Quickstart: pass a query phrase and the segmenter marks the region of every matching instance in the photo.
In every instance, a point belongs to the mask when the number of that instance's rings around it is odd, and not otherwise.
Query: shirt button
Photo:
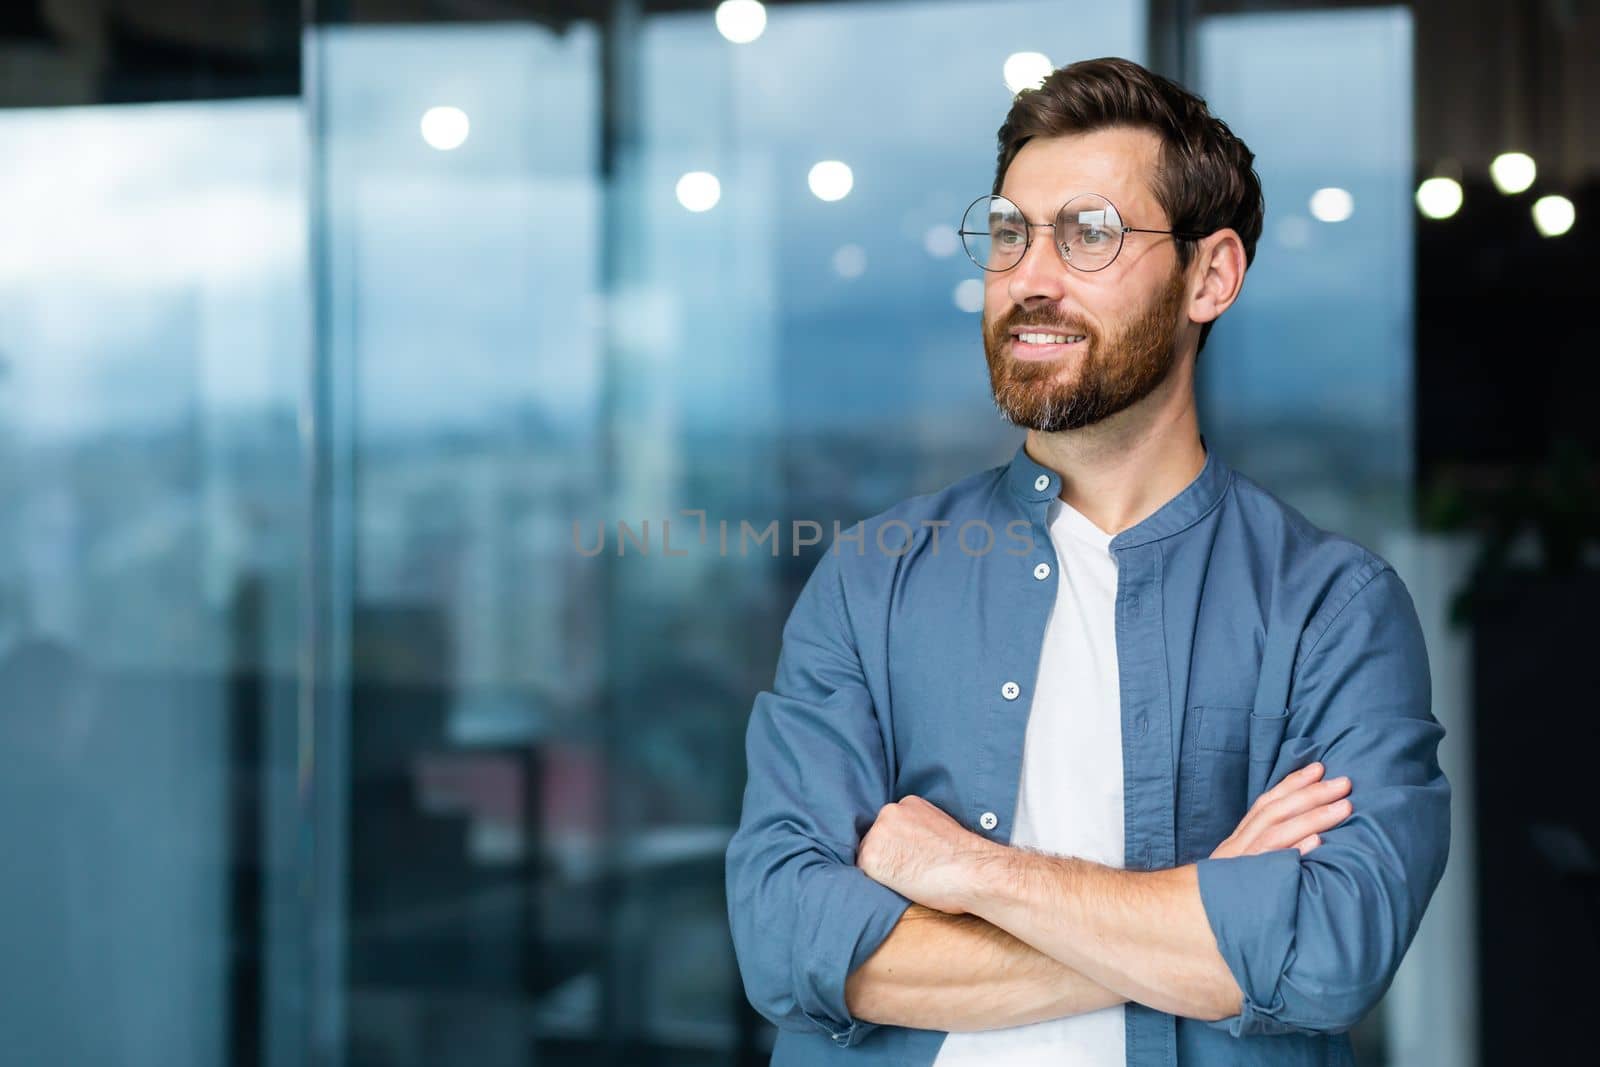
[[[983,812],[979,821],[982,828],[986,830],[994,830],[998,823],[997,816],[992,812]]]
[[[1051,571],[1050,564],[1041,561],[1033,570],[1033,576],[1038,580],[1044,580],[1050,575]]]
[[[1036,478],[1034,485],[1036,491],[1043,491],[1049,487],[1050,483],[1049,477],[1045,475],[1041,475]]]
[[[1020,688],[1018,684],[1013,681],[1007,681],[1001,688],[1002,696],[1007,700],[1014,700],[1020,695]]]

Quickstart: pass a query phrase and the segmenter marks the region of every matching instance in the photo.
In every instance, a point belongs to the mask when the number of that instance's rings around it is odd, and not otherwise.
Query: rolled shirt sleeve
[[[748,998],[758,1011],[780,1028],[826,1032],[841,1047],[856,1044],[877,1025],[850,1017],[845,1002],[845,980],[886,938],[912,901],[866,876],[855,864],[857,846],[890,796],[890,775],[880,725],[849,627],[838,556],[825,551],[797,600],[786,625],[773,688],[757,695],[746,733],[747,779],[740,822],[726,853],[727,904],[736,956]]]
[[[1294,848],[1241,857],[1201,860],[1197,865],[1200,895],[1219,948],[1244,995],[1240,1013],[1208,1024],[1237,1036],[1294,1032],[1329,1033],[1348,1030],[1378,1002],[1392,980],[1444,870],[1448,851],[1450,789],[1436,756],[1444,730],[1432,715],[1426,651],[1414,604],[1395,571],[1379,560],[1352,576],[1353,590],[1324,625],[1311,624],[1301,640],[1310,642],[1295,673],[1287,735],[1268,780],[1272,785],[1297,768],[1320,759],[1327,778],[1349,776],[1353,813],[1304,858]]]

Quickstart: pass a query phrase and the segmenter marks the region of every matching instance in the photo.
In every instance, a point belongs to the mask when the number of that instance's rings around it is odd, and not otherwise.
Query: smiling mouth
[[[1014,339],[1026,344],[1036,345],[1063,344],[1076,343],[1086,339],[1086,335],[1051,332],[1024,331],[1013,335]]]
[[[1084,345],[1087,339],[1086,335],[1043,331],[1022,331],[1011,335],[1011,353],[1016,358],[1026,360],[1039,360],[1056,358]]]

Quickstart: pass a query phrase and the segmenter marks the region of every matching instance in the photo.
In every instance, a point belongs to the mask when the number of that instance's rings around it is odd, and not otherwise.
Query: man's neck
[[[1111,536],[1138,524],[1185,489],[1205,466],[1206,453],[1200,439],[1192,388],[1185,382],[1180,389],[1162,390],[1112,418],[1080,430],[1046,433],[1029,430],[1025,450],[1035,461],[1059,474],[1062,480],[1061,499]]]

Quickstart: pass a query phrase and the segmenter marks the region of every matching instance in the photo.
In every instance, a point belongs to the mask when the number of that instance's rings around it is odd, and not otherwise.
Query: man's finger
[[[1331,829],[1343,822],[1353,812],[1353,804],[1346,798],[1323,806],[1284,822],[1276,828],[1280,841],[1299,841],[1310,835]]]
[[[1261,817],[1275,823],[1281,823],[1312,809],[1335,801],[1349,792],[1351,784],[1349,777],[1343,776],[1307,785],[1271,802],[1262,809]]]
[[[1308,853],[1320,844],[1320,836],[1317,834],[1310,834],[1298,842],[1294,847],[1299,850],[1302,856]]]
[[[1257,807],[1285,796],[1313,782],[1323,774],[1324,768],[1320,762],[1314,762],[1291,773],[1275,786],[1261,795],[1252,807]]]

